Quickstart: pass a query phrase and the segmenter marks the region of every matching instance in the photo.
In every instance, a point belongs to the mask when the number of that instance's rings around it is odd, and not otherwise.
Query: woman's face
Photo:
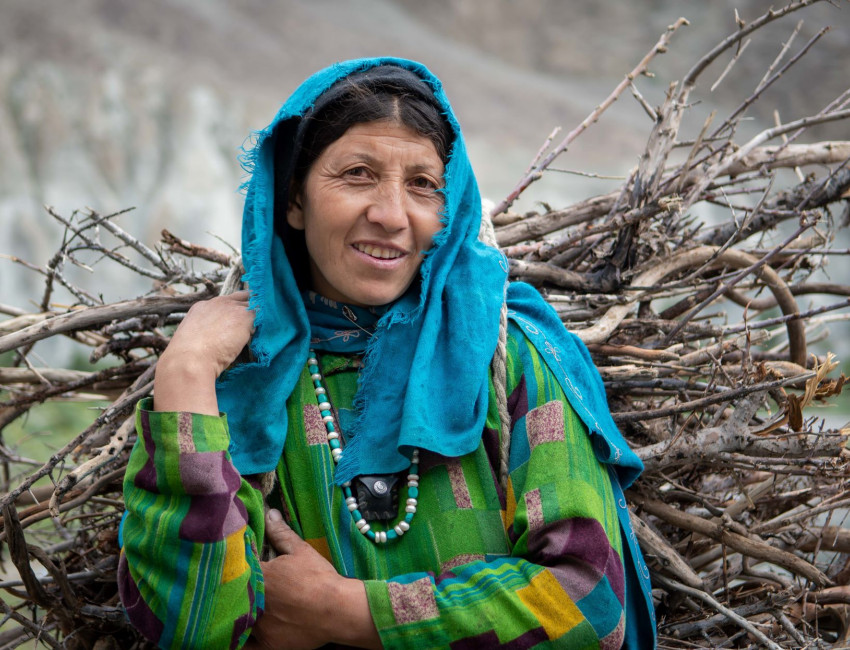
[[[310,168],[300,194],[290,201],[286,219],[293,228],[304,230],[310,261],[313,290],[332,300],[363,306],[376,306],[391,303],[406,291],[417,275],[426,250],[430,248],[433,236],[441,227],[439,213],[443,204],[441,192],[444,166],[432,142],[409,128],[392,122],[381,121],[354,125],[320,155]]]

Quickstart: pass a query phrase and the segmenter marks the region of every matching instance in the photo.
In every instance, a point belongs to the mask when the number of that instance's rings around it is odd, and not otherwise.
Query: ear
[[[286,216],[287,222],[293,229],[300,230],[304,230],[304,212],[302,206],[301,197],[296,195],[289,199]]]

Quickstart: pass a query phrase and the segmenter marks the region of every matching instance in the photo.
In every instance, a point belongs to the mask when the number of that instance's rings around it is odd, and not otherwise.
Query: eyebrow
[[[366,152],[357,152],[349,154],[350,158],[343,158],[343,163],[348,164],[351,162],[361,162],[372,165],[377,165],[378,161],[378,158]],[[406,171],[415,173],[424,172],[435,173],[436,169],[432,165],[421,163],[417,163],[406,168]]]

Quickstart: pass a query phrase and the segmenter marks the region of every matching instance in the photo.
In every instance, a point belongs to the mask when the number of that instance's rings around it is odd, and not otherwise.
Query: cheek
[[[334,263],[339,257],[340,248],[342,244],[340,239],[333,236],[333,234],[328,228],[316,227],[308,227],[305,233],[305,237],[308,253],[313,261],[322,268],[327,268],[334,265]]]
[[[444,227],[441,218],[444,209],[444,205],[442,201],[422,201],[410,212],[411,224],[418,240],[424,239],[428,241],[438,232]]]
[[[431,247],[433,238],[444,227],[440,220],[439,213],[427,216],[420,224],[418,230],[418,237],[421,250],[427,250]]]

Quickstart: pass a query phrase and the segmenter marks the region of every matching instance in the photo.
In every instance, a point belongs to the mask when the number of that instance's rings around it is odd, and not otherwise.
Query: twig
[[[661,576],[657,576],[658,580],[666,589],[678,591],[685,593],[700,600],[724,615],[737,624],[771,650],[782,650],[782,647],[772,641],[746,619],[741,616],[731,609],[723,605],[706,592],[688,586],[671,579]]]
[[[535,166],[531,172],[526,174],[508,196],[492,210],[491,216],[495,216],[507,210],[525,189],[540,177],[540,172],[546,169],[557,156],[566,151],[570,144],[590,126],[597,121],[602,114],[638,76],[645,72],[649,64],[657,54],[666,52],[668,44],[673,34],[680,27],[689,23],[683,18],[679,18],[674,24],[669,27],[656,44],[644,57],[634,69],[619,83],[608,97],[598,106],[574,129],[568,134],[554,150],[550,152],[540,164]]]
[[[660,501],[647,499],[642,496],[632,495],[632,499],[645,511],[674,525],[700,534],[720,542],[734,550],[759,560],[767,561],[782,567],[793,573],[804,577],[821,586],[833,584],[828,577],[811,564],[792,554],[773,547],[761,540],[751,537],[745,537],[701,518],[676,509]]]
[[[728,63],[726,67],[718,78],[710,88],[711,93],[716,89],[738,61],[740,57],[747,48],[751,41],[747,40],[739,49]]]
[[[69,313],[56,316],[4,336],[0,337],[0,353],[30,344],[53,335],[106,324],[114,320],[121,320],[140,315],[163,315],[186,310],[194,303],[212,297],[207,291],[177,296],[155,296],[126,301],[102,306],[85,308]]]

